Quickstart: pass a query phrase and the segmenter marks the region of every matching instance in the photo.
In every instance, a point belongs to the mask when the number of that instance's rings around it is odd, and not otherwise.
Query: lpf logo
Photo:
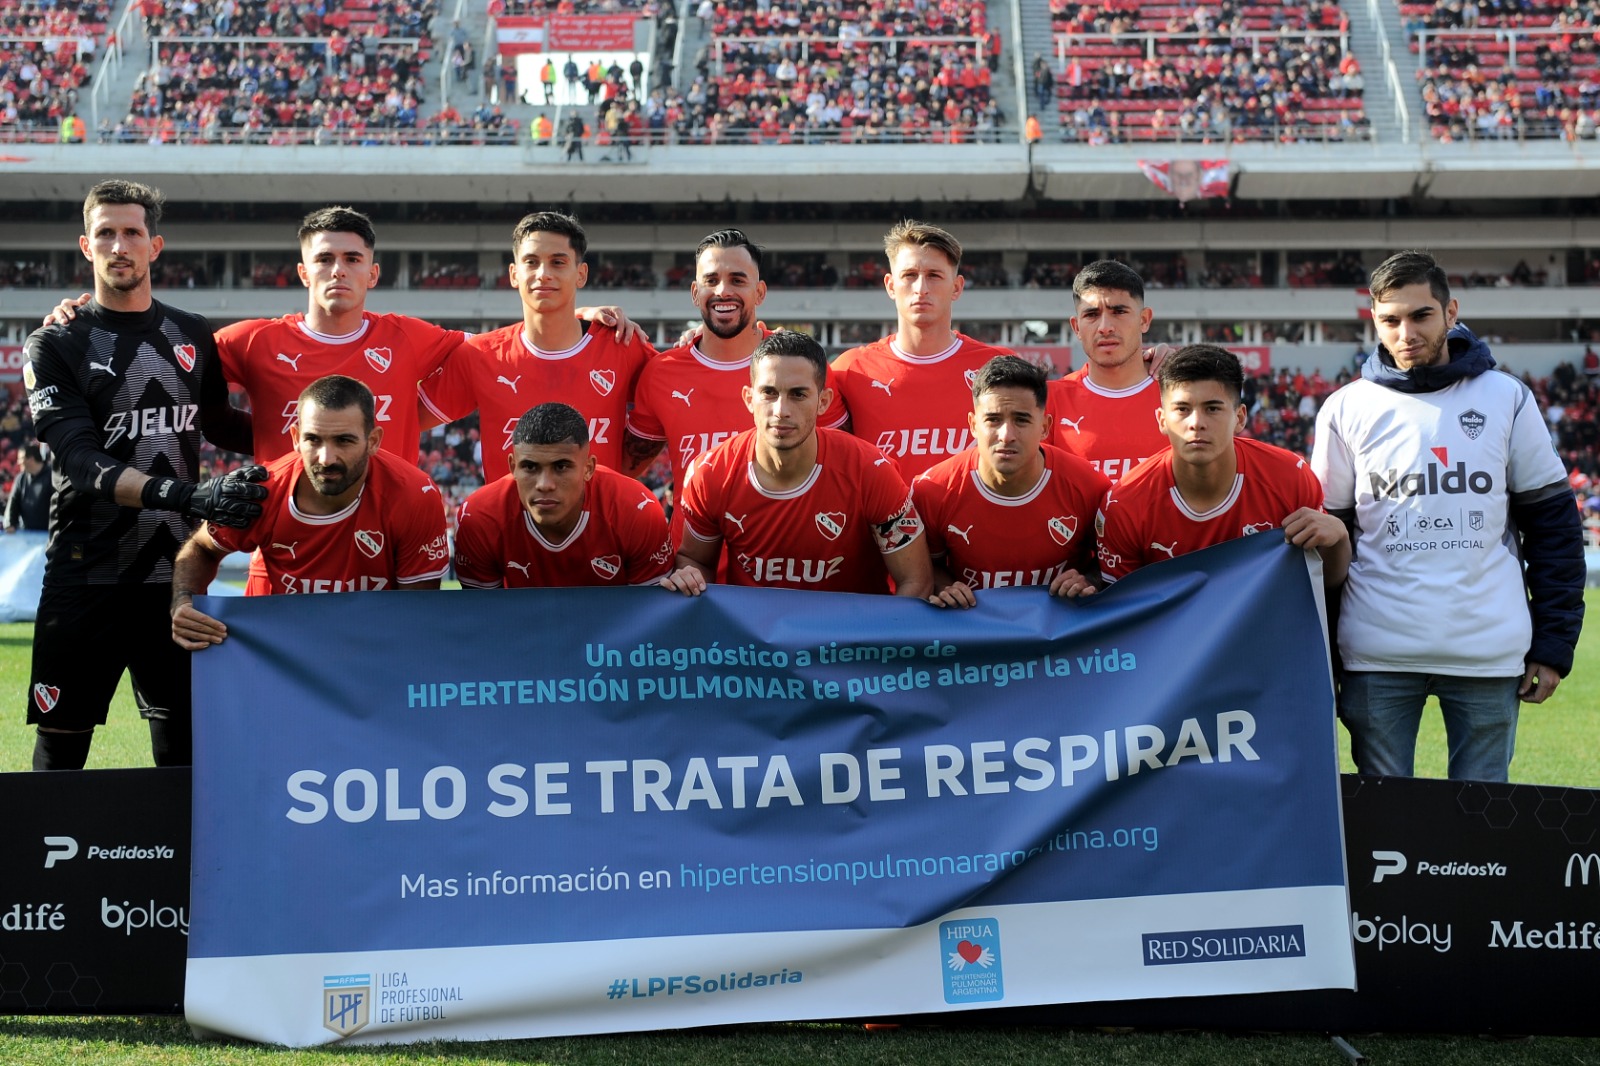
[[[327,975],[324,979],[322,1025],[342,1037],[348,1037],[365,1027],[370,1022],[371,974]]]

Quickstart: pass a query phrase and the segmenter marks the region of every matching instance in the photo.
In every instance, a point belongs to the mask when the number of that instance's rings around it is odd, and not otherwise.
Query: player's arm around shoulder
[[[179,551],[174,559],[172,584],[173,596],[170,611],[173,640],[181,647],[191,652],[203,650],[226,639],[227,629],[223,623],[195,608],[192,602],[194,596],[205,593],[216,576],[221,561],[230,551],[218,543],[205,524],[201,524]]]

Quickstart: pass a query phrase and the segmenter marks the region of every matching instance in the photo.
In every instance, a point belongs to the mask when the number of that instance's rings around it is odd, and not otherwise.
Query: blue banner
[[[231,629],[227,642],[194,656],[196,715],[194,870],[187,1011],[197,1027],[281,1043],[517,1036],[1099,999],[1352,986],[1328,660],[1315,569],[1277,535],[1259,535],[1142,571],[1095,598],[1063,602],[1038,589],[987,590],[971,612],[888,598],[717,587],[695,600],[652,589],[326,595],[205,602]]]

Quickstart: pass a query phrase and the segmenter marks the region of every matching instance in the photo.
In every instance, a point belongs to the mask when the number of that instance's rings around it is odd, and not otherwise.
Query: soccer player
[[[364,384],[347,376],[330,375],[312,383],[301,393],[297,423],[290,429],[295,451],[270,463],[264,514],[248,531],[234,531],[214,525],[198,528],[176,557],[170,608],[172,639],[184,649],[196,652],[226,639],[226,626],[192,606],[192,597],[205,592],[227,553],[260,549],[265,571],[250,575],[246,595],[373,591],[397,588],[436,589],[448,568],[449,552],[443,503],[435,484],[416,466],[380,449],[384,429],[376,423],[374,396]]]
[[[485,478],[501,476],[511,451],[513,431],[531,400],[565,402],[579,410],[589,422],[591,450],[597,462],[618,471],[628,466],[622,447],[625,418],[641,369],[657,353],[641,337],[625,342],[617,329],[598,327],[580,319],[576,309],[577,292],[587,281],[586,234],[575,218],[549,211],[526,215],[514,229],[509,279],[522,298],[523,321],[470,339],[470,349],[420,385],[421,400],[431,422],[450,421],[479,410]]]
[[[707,235],[697,247],[691,297],[705,325],[696,340],[668,351],[644,365],[635,391],[634,406],[627,416],[625,439],[628,473],[639,473],[668,444],[674,500],[682,498],[684,472],[698,455],[750,427],[750,414],[742,393],[750,380],[750,356],[765,333],[757,324],[756,311],[766,296],[766,283],[761,280],[762,252],[742,231],[730,228]],[[842,428],[848,411],[835,393],[835,401],[818,420],[826,428]],[[681,518],[675,510],[671,526],[675,544],[681,536]]]
[[[33,648],[27,721],[38,728],[32,766],[37,770],[81,769],[124,669],[131,674],[136,702],[149,725],[155,765],[187,765],[192,755],[189,663],[164,636],[174,556],[197,519],[242,526],[260,516],[265,470],[249,467],[197,484],[201,435],[219,447],[242,452],[250,448],[250,418],[230,405],[209,322],[153,300],[148,272],[164,246],[155,230],[162,213],[163,195],[151,187],[115,179],[95,185],[86,197],[80,251],[94,266],[94,297],[69,323],[44,326],[28,337],[23,375],[38,433],[52,451],[56,494]]]
[[[974,381],[969,421],[975,446],[930,468],[912,482],[913,498],[927,528],[935,590],[929,601],[940,607],[970,607],[976,604],[976,589],[1046,584],[1054,595],[1071,595],[1089,585],[1095,564],[1094,517],[1111,483],[1084,460],[1043,443],[1050,432],[1046,375],[1038,367],[1016,356],[998,356],[984,365]]]
[[[415,318],[366,310],[367,294],[378,284],[380,272],[375,256],[376,232],[367,216],[348,207],[330,206],[309,213],[297,231],[301,254],[297,275],[308,291],[308,311],[279,318],[242,321],[220,329],[216,339],[227,379],[245,389],[254,411],[254,454],[259,462],[270,462],[294,450],[291,434],[305,386],[323,377],[337,373],[362,381],[372,391],[384,449],[414,464],[418,458],[420,432],[416,400],[417,386],[465,344],[465,335]]]
[[[674,555],[663,508],[652,493],[634,478],[598,465],[590,453],[587,423],[579,412],[567,404],[551,402],[534,407],[522,416],[514,430],[509,474],[475,491],[463,504],[458,515],[455,562],[463,589],[642,585],[655,583],[670,570]]]
[[[780,329],[764,338],[751,356],[750,383],[743,391],[755,426],[699,457],[687,476],[679,507],[684,513],[684,535],[677,555],[678,568],[661,583],[688,595],[699,595],[713,579],[719,554],[726,543],[730,584],[866,593],[887,591],[885,569],[900,595],[924,598],[932,593],[930,564],[921,522],[906,485],[889,460],[856,437],[815,424],[832,399],[826,384],[827,355],[816,341],[804,334]]]
[[[948,231],[908,219],[894,226],[883,239],[890,269],[883,280],[897,311],[897,333],[887,338],[845,352],[833,363],[834,381],[849,410],[852,432],[895,462],[902,476],[909,480],[943,458],[966,450],[972,443],[967,417],[971,409],[971,387],[978,369],[994,356],[1014,353],[978,342],[952,330],[953,307],[965,284],[960,272],[961,245]]]
[[[1369,286],[1379,346],[1362,367],[1362,377],[1333,394],[1319,412],[1312,465],[1326,487],[1329,508],[1350,523],[1359,545],[1343,594],[1338,637],[1344,671],[1338,703],[1362,774],[1411,775],[1421,712],[1430,693],[1438,698],[1447,730],[1450,778],[1507,781],[1521,702],[1542,703],[1570,670],[1583,616],[1584,553],[1576,500],[1528,386],[1511,375],[1497,372],[1488,347],[1461,324],[1444,270],[1426,253],[1407,251],[1392,256],[1373,272]]]
[[[1289,544],[1318,551],[1322,559],[1326,587],[1342,584],[1350,561],[1351,543],[1343,522],[1322,511],[1322,487],[1304,459],[1283,449],[1236,435],[1245,425],[1247,411],[1241,400],[1243,373],[1236,355],[1213,345],[1190,345],[1164,361],[1157,372],[1161,403],[1156,418],[1171,445],[1140,464],[1112,488],[1098,516],[1100,568],[1108,584],[1143,566],[1251,534],[1281,527]]]
[[[1159,389],[1147,366],[1143,346],[1154,312],[1144,304],[1144,286],[1139,274],[1120,262],[1101,260],[1086,265],[1073,280],[1074,315],[1070,323],[1086,355],[1085,365],[1052,385],[1050,406],[1054,419],[1053,445],[1084,458],[1114,483],[1148,457],[1168,446],[1168,441],[1157,422],[1155,413],[1160,404]]]

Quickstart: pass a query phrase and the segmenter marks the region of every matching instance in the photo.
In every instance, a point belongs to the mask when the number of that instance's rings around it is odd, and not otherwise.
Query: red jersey
[[[729,584],[868,593],[889,591],[882,556],[902,548],[922,534],[922,526],[906,485],[891,463],[869,445],[843,432],[818,428],[817,463],[808,479],[797,488],[776,493],[760,486],[753,465],[756,430],[746,431],[704,454],[690,469],[679,506],[684,512],[684,538],[724,542],[729,560]]]
[[[551,543],[538,531],[520,497],[514,476],[509,474],[473,492],[459,509],[454,560],[462,586],[472,588],[506,588],[640,585],[653,582],[670,571],[674,556],[663,509],[652,493],[636,480],[599,465],[588,483],[578,524],[560,543]]]
[[[698,455],[752,427],[752,416],[743,399],[742,388],[750,384],[750,359],[725,363],[708,358],[692,345],[669,350],[647,363],[639,376],[632,409],[627,416],[627,429],[642,439],[665,442],[672,472],[674,501],[682,500],[684,472]],[[837,392],[829,409],[819,418],[818,426],[837,429],[848,419],[848,409]],[[674,544],[681,538],[682,513],[675,508],[671,526]],[[833,388],[833,375],[830,368],[827,385]]]
[[[623,467],[622,438],[626,415],[641,370],[656,352],[642,340],[623,346],[611,328],[589,327],[578,344],[564,351],[546,352],[529,344],[521,322],[469,339],[469,348],[420,385],[421,401],[438,417],[448,422],[479,411],[485,482],[492,482],[507,472],[512,433],[519,418],[538,403],[561,402],[576,408],[589,422],[591,453],[600,464],[617,470]]]
[[[1280,527],[1288,516],[1303,506],[1321,510],[1324,490],[1306,461],[1292,452],[1248,438],[1234,438],[1238,468],[1232,492],[1220,505],[1205,513],[1195,512],[1185,503],[1175,485],[1170,447],[1147,460],[1115,485],[1108,496],[1097,519],[1101,573],[1109,583],[1145,565],[1203,549],[1236,538]]]
[[[297,422],[297,399],[304,388],[321,377],[336,373],[360,380],[374,392],[376,423],[385,430],[381,448],[414,464],[418,459],[420,433],[416,400],[418,381],[433,374],[465,340],[465,334],[405,316],[367,312],[357,332],[336,338],[310,330],[303,314],[239,322],[219,330],[215,336],[226,379],[244,388],[252,407],[255,459],[264,465],[294,450],[287,431]]]
[[[951,347],[934,356],[912,356],[895,347],[895,336],[844,352],[833,365],[837,388],[848,404],[853,433],[896,462],[903,477],[911,480],[936,462],[966,450],[973,442],[967,417],[973,410],[972,385],[977,371],[994,356],[1015,354],[1010,350],[986,345],[958,333]]]
[[[379,590],[441,578],[448,570],[449,552],[443,501],[434,483],[414,465],[379,450],[371,455],[366,480],[358,499],[334,515],[304,515],[294,503],[294,491],[304,467],[297,452],[271,462],[262,515],[244,530],[208,525],[208,531],[217,544],[227,550],[255,551],[264,569],[253,564],[245,595]]]
[[[1045,467],[1037,485],[1022,497],[1004,497],[993,492],[979,478],[977,449],[970,449],[930,468],[912,483],[913,498],[928,531],[930,553],[956,578],[974,589],[1047,584],[1064,569],[1085,570],[1094,558],[1094,519],[1111,483],[1083,459],[1045,444]]]
[[[1050,384],[1048,407],[1055,423],[1049,443],[1081,457],[1115,483],[1147,458],[1168,447],[1170,442],[1155,420],[1160,404],[1159,384],[1152,377],[1129,389],[1112,391],[1088,381],[1086,366]]]

